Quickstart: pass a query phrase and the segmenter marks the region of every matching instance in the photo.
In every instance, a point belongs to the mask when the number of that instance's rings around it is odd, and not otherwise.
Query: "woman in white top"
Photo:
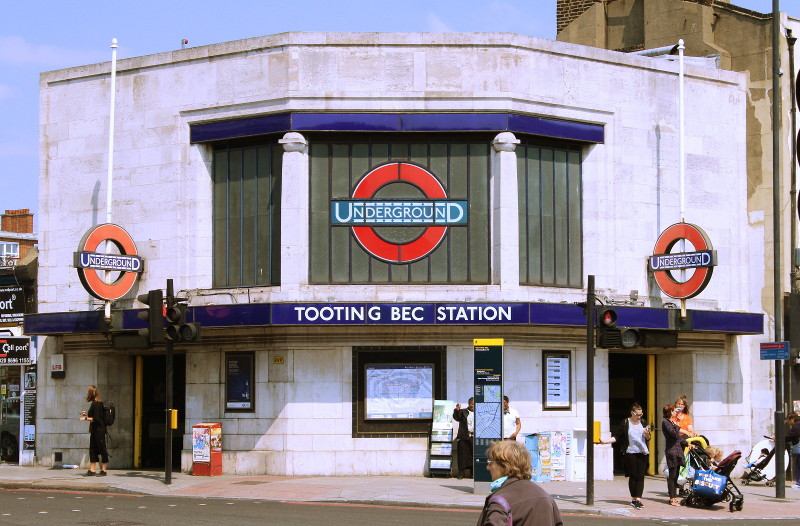
[[[647,443],[651,438],[650,425],[644,426],[642,421],[643,411],[640,404],[634,402],[630,411],[630,417],[625,419],[613,433],[611,439],[607,441],[599,440],[600,444],[611,444],[616,443],[622,454],[625,474],[628,478],[629,491],[632,498],[631,506],[637,509],[643,508],[642,497],[649,453]]]

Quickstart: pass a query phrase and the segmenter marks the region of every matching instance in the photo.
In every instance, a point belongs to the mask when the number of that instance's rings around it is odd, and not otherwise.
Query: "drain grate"
[[[231,483],[234,485],[257,485],[266,484],[266,482],[264,481],[239,481],[241,482],[237,482]]]

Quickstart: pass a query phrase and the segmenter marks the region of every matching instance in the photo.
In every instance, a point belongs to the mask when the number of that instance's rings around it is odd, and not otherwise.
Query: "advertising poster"
[[[23,432],[22,449],[26,451],[35,451],[36,447],[36,416],[37,402],[36,379],[36,365],[29,365],[25,367],[23,375],[24,380],[23,415]]]
[[[0,287],[0,325],[8,324],[17,325],[23,322],[25,304],[22,286],[15,286],[13,287]]]
[[[253,392],[254,378],[254,353],[226,353],[225,357],[226,363],[226,410],[252,411],[254,408]]]
[[[453,412],[456,405],[454,401],[446,400],[435,400],[434,405],[433,420],[432,425],[433,429],[451,429],[453,426]]]
[[[210,430],[206,428],[193,428],[192,433],[193,437],[192,444],[192,458],[193,462],[210,462]]]

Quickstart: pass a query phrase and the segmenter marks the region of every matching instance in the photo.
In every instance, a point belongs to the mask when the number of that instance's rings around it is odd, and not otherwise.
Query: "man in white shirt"
[[[521,422],[519,414],[517,411],[509,406],[509,400],[508,396],[504,396],[503,399],[503,437],[507,440],[515,440],[521,429]]]

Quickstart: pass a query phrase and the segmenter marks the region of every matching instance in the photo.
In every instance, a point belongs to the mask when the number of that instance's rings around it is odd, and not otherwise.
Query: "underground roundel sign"
[[[137,255],[135,243],[126,230],[116,224],[101,224],[90,229],[85,233],[78,246],[78,251],[74,253],[74,265],[77,269],[80,280],[87,292],[98,299],[109,301],[121,298],[132,288],[139,274],[143,269],[143,259]],[[111,254],[98,252],[98,248],[105,250],[107,240],[115,246],[119,253]],[[113,278],[109,281],[105,280],[107,274]]]
[[[466,225],[468,221],[468,202],[448,199],[447,192],[441,183],[432,173],[420,166],[410,163],[394,162],[379,166],[362,177],[353,190],[350,199],[335,199],[331,201],[331,226],[348,226],[358,243],[372,256],[388,263],[399,264],[411,263],[429,255],[440,245],[450,225]]]
[[[709,283],[713,272],[713,268],[717,263],[716,254],[706,233],[698,226],[687,223],[677,223],[664,230],[658,239],[654,249],[654,254],[650,257],[648,266],[661,290],[669,296],[678,299],[687,299],[698,295]],[[682,239],[694,247],[694,252],[674,253],[670,252]],[[688,278],[684,281],[679,281],[672,272],[681,270],[687,270]]]

